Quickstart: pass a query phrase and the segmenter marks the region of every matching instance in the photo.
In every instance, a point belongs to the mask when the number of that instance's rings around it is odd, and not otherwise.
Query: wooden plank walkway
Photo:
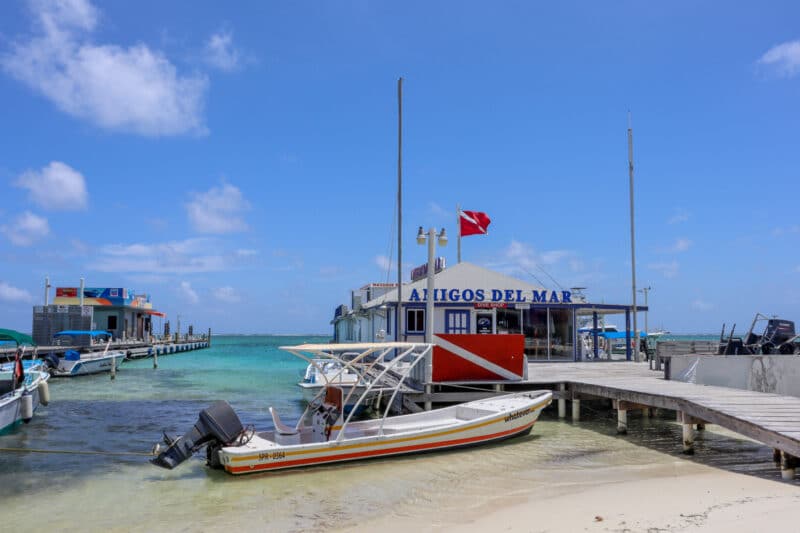
[[[529,363],[529,378],[525,385],[552,386],[566,385],[567,396],[578,399],[582,396],[608,398],[640,405],[679,411],[699,421],[716,424],[780,450],[794,457],[800,457],[800,398],[724,387],[701,385],[665,380],[660,372],[650,371],[647,363],[615,362],[596,363]]]

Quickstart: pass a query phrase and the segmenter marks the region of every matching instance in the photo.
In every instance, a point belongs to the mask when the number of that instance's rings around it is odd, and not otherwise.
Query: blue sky
[[[797,216],[800,107],[800,7],[791,2],[555,2],[240,2],[234,9],[217,2],[4,1],[0,10],[0,91],[3,125],[0,135],[0,327],[31,330],[31,305],[42,301],[45,275],[54,285],[121,286],[151,293],[156,307],[201,329],[248,333],[329,332],[334,307],[349,300],[349,291],[371,281],[393,281],[396,273],[385,269],[395,240],[397,77],[404,76],[404,258],[408,269],[425,261],[426,249],[414,243],[417,225],[443,227],[455,235],[455,204],[491,215],[490,235],[463,239],[463,259],[535,282],[586,287],[590,300],[621,304],[631,300],[626,128],[628,109],[633,117],[636,176],[637,277],[639,286],[651,286],[649,323],[679,332],[717,332],[724,321],[744,329],[756,311],[800,320],[800,223]],[[456,263],[454,238],[441,254]]]

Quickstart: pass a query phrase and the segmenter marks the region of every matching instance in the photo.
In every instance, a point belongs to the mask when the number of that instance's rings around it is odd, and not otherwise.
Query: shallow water
[[[270,425],[267,407],[274,404],[287,420],[297,419],[303,408],[296,383],[306,363],[278,350],[276,346],[324,339],[273,337],[220,337],[211,349],[159,357],[159,369],[152,369],[152,359],[125,363],[113,382],[105,375],[51,381],[51,405],[40,408],[31,423],[0,437],[0,448],[93,451],[99,455],[2,452],[0,456],[0,489],[6,530],[187,530],[267,529],[284,531],[353,528],[378,514],[405,517],[428,515],[445,521],[493,500],[514,498],[532,491],[567,494],[579,484],[612,482],[668,471],[675,475],[691,472],[698,463],[777,480],[780,474],[771,461],[771,449],[712,427],[698,436],[694,458],[681,455],[681,427],[670,418],[643,419],[631,416],[628,436],[618,437],[612,411],[585,409],[585,420],[576,424],[556,420],[552,409],[546,411],[529,436],[498,444],[455,452],[437,453],[239,477],[207,469],[199,456],[170,472],[149,464],[146,455],[164,430],[181,435],[192,426],[201,410],[217,399],[228,399],[244,423],[260,428]],[[132,455],[105,455],[101,452],[128,452]],[[41,510],[32,522],[31,509]]]

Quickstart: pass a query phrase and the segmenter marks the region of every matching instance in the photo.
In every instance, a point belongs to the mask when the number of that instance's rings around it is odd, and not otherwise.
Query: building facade
[[[34,342],[41,345],[49,345],[52,341],[52,335],[59,331],[71,329],[84,330],[90,329],[106,331],[116,339],[140,339],[148,342],[153,331],[152,317],[164,317],[165,313],[154,310],[148,294],[137,294],[134,290],[123,288],[83,288],[83,295],[80,288],[70,287],[58,287],[52,304],[45,306],[33,306],[33,332]]]
[[[608,315],[621,314],[626,316],[626,330],[630,330],[630,305],[590,304],[583,296],[564,289],[553,290],[526,282],[467,262],[463,262],[436,273],[434,277],[434,334],[524,334],[525,350],[529,358],[551,360],[580,360],[592,355],[578,330],[585,326],[596,326]],[[339,306],[333,320],[335,342],[376,342],[392,340],[424,342],[426,324],[427,280],[423,278],[402,285],[402,303],[398,305],[397,286],[385,287],[380,291],[367,291],[368,285],[353,293],[352,307]]]

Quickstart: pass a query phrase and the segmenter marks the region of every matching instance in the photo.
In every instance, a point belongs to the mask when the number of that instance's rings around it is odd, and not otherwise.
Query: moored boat
[[[285,424],[274,409],[270,408],[275,429],[261,432],[246,429],[227,402],[221,401],[203,411],[193,429],[180,438],[164,437],[168,448],[151,461],[158,466],[172,469],[206,445],[208,464],[234,474],[258,472],[472,446],[510,438],[530,432],[542,409],[552,401],[551,391],[539,391],[502,395],[434,410],[389,417],[389,411],[405,381],[419,362],[430,361],[433,345],[421,343],[382,343],[378,344],[306,345],[283,348],[294,354],[304,353],[340,361],[346,367],[355,368],[369,357],[378,356],[364,366],[376,372],[348,415],[343,408],[349,400],[341,387],[327,385],[294,426]],[[356,409],[374,388],[386,386],[382,380],[390,375],[394,376],[387,403],[381,417],[367,420],[356,420]],[[347,360],[340,359],[337,352],[359,350],[359,354]]]
[[[46,405],[49,401],[49,392],[47,382],[49,375],[38,362],[22,361],[22,352],[18,351],[14,362],[0,365],[0,433],[5,432],[21,422],[30,422],[37,407],[41,404]]]
[[[77,350],[67,350],[62,358],[51,352],[43,357],[44,363],[54,377],[71,377],[112,371],[116,371],[126,357],[126,352],[120,350],[108,351],[112,340],[109,338],[104,351],[89,351],[82,353]],[[54,334],[54,338],[72,338],[83,335],[90,335],[93,339],[109,333],[101,331],[64,331]]]

